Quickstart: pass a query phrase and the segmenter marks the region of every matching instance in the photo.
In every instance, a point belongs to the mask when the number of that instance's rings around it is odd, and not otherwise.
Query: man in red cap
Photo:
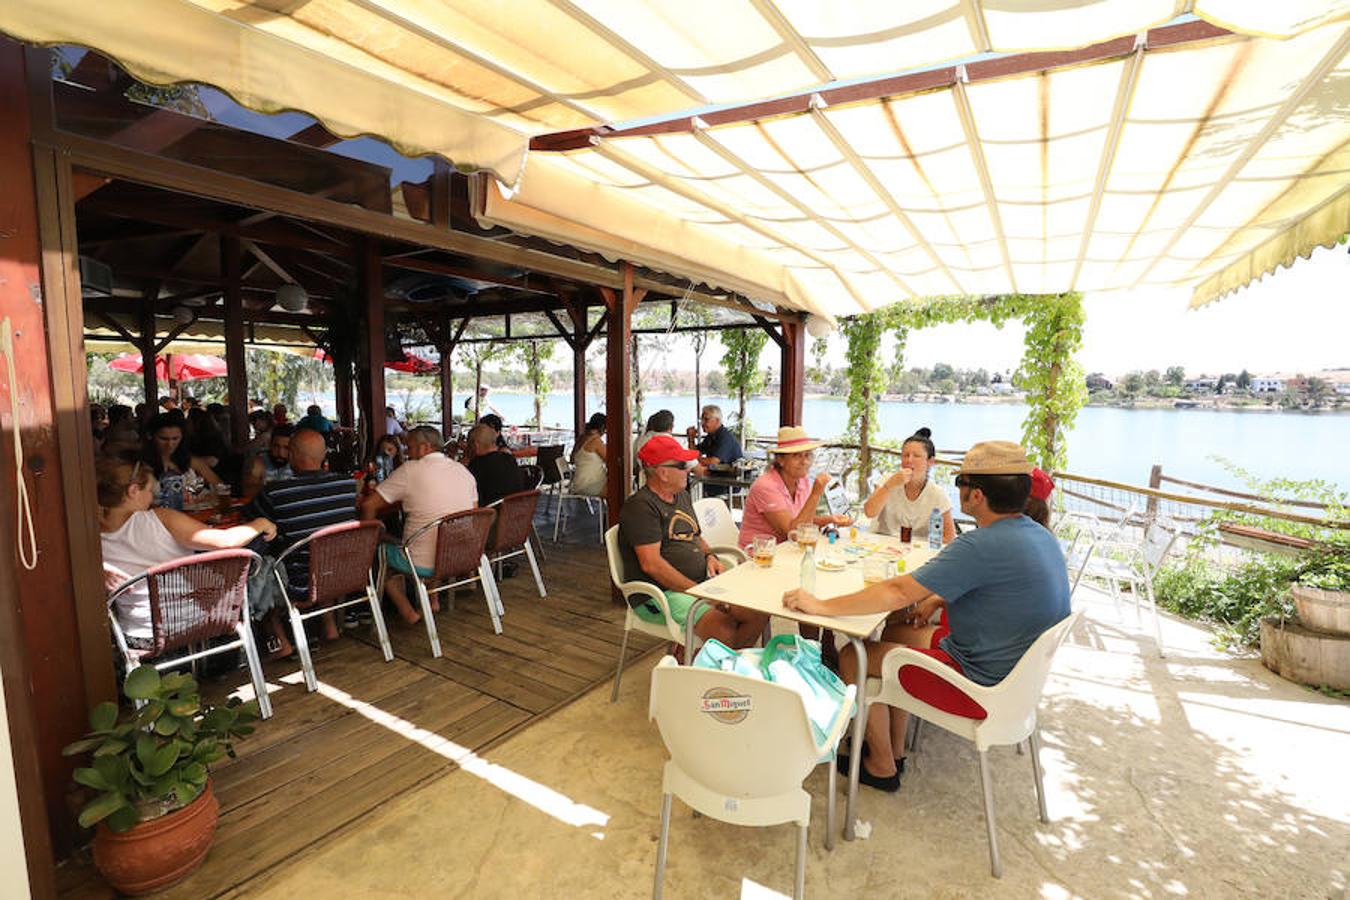
[[[619,544],[626,579],[650,581],[663,589],[672,617],[683,628],[695,599],[685,592],[695,584],[720,573],[724,567],[705,542],[687,488],[688,472],[700,457],[697,450],[684,448],[672,436],[656,434],[638,452],[646,480],[645,485],[625,501],[619,520]],[[761,614],[726,606],[704,607],[696,615],[694,632],[704,639],[714,638],[735,649],[754,645],[768,620]],[[636,615],[653,623],[665,622],[664,614],[652,600],[635,605]]]

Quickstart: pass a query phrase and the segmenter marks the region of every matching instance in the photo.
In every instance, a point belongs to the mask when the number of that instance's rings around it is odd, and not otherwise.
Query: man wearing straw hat
[[[782,600],[786,607],[816,614],[850,615],[887,610],[904,610],[902,621],[885,628],[880,642],[869,642],[867,652],[869,674],[879,677],[885,653],[898,646],[908,646],[945,663],[981,685],[995,685],[1008,675],[1028,648],[1044,632],[1069,614],[1069,587],[1063,554],[1054,535],[1021,513],[1031,493],[1033,468],[1020,445],[1005,440],[976,443],[968,452],[956,477],[961,511],[973,518],[979,527],[960,536],[920,569],[825,602],[801,590],[787,591]],[[902,748],[907,713],[877,704],[869,708],[865,759],[859,773],[864,784],[886,791],[898,790],[903,761],[892,756],[893,748]],[[982,717],[983,713],[966,695],[946,686],[916,687],[911,692],[937,707],[961,716]],[[856,657],[850,646],[840,653],[841,675],[851,682],[856,674]],[[929,624],[934,613],[944,606],[949,627]]]
[[[806,523],[846,525],[851,522],[850,517],[839,515],[817,516],[815,512],[822,495],[832,479],[828,473],[821,473],[812,481],[809,474],[815,451],[823,442],[808,437],[804,429],[797,426],[784,426],[779,429],[776,446],[768,449],[773,458],[768,470],[754,482],[746,498],[742,525],[738,540],[741,546],[750,545],[758,536],[772,536],[781,541],[786,540],[790,531]]]

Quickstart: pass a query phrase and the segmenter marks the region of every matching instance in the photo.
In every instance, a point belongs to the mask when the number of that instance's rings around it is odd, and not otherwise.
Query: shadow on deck
[[[577,503],[567,522],[571,537],[588,543],[544,543],[546,557],[540,565],[549,596],[541,599],[522,557],[518,575],[499,582],[506,611],[501,635],[494,634],[482,594],[477,588],[437,615],[443,658],[431,657],[424,626],[399,625],[397,616],[387,612],[396,659],[384,663],[370,626],[346,631],[340,640],[316,648],[314,660],[320,690],[306,693],[298,660],[265,665],[275,714],[238,747],[238,758],[215,765],[211,778],[222,809],[214,846],[201,869],[161,897],[206,898],[223,895],[358,821],[389,800],[462,764],[469,753],[485,750],[612,678],[622,636],[624,608],[612,603],[604,550],[596,540],[597,522]],[[62,897],[114,897],[89,863],[87,849],[59,870]],[[203,696],[216,701],[237,690],[252,696],[246,669],[203,683]],[[652,638],[635,633],[627,646],[630,663],[658,645]],[[535,522],[541,536],[552,535],[553,517],[541,511]]]

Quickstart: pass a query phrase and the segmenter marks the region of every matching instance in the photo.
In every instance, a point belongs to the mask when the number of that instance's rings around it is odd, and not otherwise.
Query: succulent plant
[[[235,757],[233,741],[251,734],[259,713],[256,701],[242,702],[234,697],[224,706],[202,706],[195,680],[188,674],[172,673],[161,676],[152,666],[140,666],[130,671],[123,687],[127,697],[142,704],[138,708],[122,710],[113,702],[101,702],[91,709],[89,735],[63,748],[63,756],[90,754],[90,766],[75,769],[73,780],[97,793],[81,810],[78,823],[85,828],[102,822],[114,832],[126,831],[142,820],[160,815],[190,804],[206,786],[209,765],[226,756]]]

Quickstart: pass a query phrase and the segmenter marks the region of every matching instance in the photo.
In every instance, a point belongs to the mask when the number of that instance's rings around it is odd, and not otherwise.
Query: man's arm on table
[[[825,601],[799,588],[784,593],[783,602],[785,607],[816,615],[857,615],[878,612],[891,612],[912,605],[919,604],[918,612],[922,613],[923,607],[927,605],[929,615],[943,599],[930,591],[916,580],[913,575],[906,574],[867,586],[862,590]]]

